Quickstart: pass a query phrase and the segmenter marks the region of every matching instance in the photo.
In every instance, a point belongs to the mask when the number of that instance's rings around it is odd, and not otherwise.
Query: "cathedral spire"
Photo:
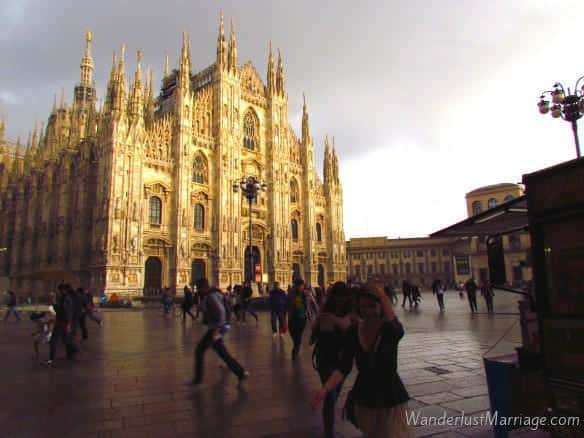
[[[225,36],[224,31],[224,25],[223,14],[221,11],[220,16],[220,21],[218,37],[217,44],[217,59],[216,61],[218,69],[223,70],[226,66],[227,62],[226,57]]]
[[[272,43],[270,39],[269,46],[268,66],[267,69],[267,84],[268,92],[271,96],[275,91],[275,82],[274,61],[272,47]]]
[[[303,105],[302,128],[302,141],[304,145],[308,145],[309,144],[311,140],[310,138],[309,119],[307,108],[306,99],[304,92],[303,95]]]
[[[278,61],[276,77],[276,86],[277,92],[282,96],[286,95],[285,94],[285,81],[284,77],[283,64],[280,50],[278,50]]]
[[[134,80],[131,91],[129,102],[129,113],[133,120],[138,120],[143,117],[143,111],[144,101],[143,94],[142,79],[141,64],[142,54],[139,49],[137,52],[137,62]]]
[[[323,171],[324,180],[325,184],[328,182],[330,177],[331,177],[330,173],[331,157],[329,144],[328,135],[326,135],[324,140],[325,148],[324,154]]]
[[[92,78],[94,67],[91,51],[92,32],[87,31],[85,36],[86,42],[86,46],[83,58],[82,57],[80,68],[81,73],[81,77],[80,84],[86,87],[92,87]]]
[[[177,88],[180,88],[184,90],[190,90],[190,49],[189,38],[187,32],[183,32],[182,39],[181,55],[180,60],[179,73],[179,77],[177,83]]]
[[[115,96],[114,94],[112,109],[122,112],[125,110],[126,104],[126,84],[125,61],[125,44],[123,44],[120,53],[120,57],[116,74],[115,85]]]
[[[170,68],[168,52],[166,50],[165,52],[165,57],[164,68],[163,72],[164,78],[167,78],[170,74]]]
[[[228,49],[228,69],[230,72],[235,74],[237,70],[237,50],[235,33],[235,29],[232,19],[230,22],[230,37]]]

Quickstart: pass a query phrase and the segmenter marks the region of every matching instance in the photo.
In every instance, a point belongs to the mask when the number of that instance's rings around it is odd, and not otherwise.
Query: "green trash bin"
[[[488,388],[492,416],[497,413],[498,417],[506,417],[511,415],[511,376],[513,371],[518,365],[518,358],[516,354],[483,358]],[[496,438],[507,438],[510,429],[505,426],[500,426],[494,423],[493,428],[494,434]]]

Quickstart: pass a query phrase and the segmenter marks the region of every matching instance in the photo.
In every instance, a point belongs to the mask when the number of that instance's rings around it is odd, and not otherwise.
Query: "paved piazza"
[[[205,385],[196,391],[184,384],[192,377],[193,350],[205,327],[199,323],[187,322],[186,326],[174,317],[164,318],[158,309],[103,311],[105,324],[101,329],[89,320],[90,339],[82,345],[83,353],[72,363],[61,358],[51,370],[31,362],[33,323],[25,316],[21,322],[0,323],[2,362],[0,377],[0,436],[5,437],[117,437],[186,436],[209,437],[321,437],[321,414],[310,409],[309,400],[320,383],[311,363],[311,349],[307,345],[309,331],[305,332],[305,344],[297,364],[290,360],[291,342],[289,338],[272,340],[268,313],[260,313],[260,322],[235,323],[226,343],[233,354],[252,374],[240,388],[236,378],[224,368],[211,350],[207,353]],[[421,307],[416,311],[405,311],[399,306],[398,315],[405,325],[406,334],[400,345],[399,370],[411,396],[410,407],[421,411],[423,415],[461,415],[478,415],[489,407],[482,355],[514,324],[505,339],[493,353],[511,351],[519,339],[519,325],[516,307],[517,296],[500,292],[495,297],[497,315],[478,314],[470,316],[466,301],[461,300],[455,291],[446,293],[446,314],[439,314],[433,295],[425,293]],[[418,426],[415,431],[418,436],[493,436],[487,427],[463,427],[454,431],[438,427]],[[338,406],[338,437],[357,437],[359,433],[339,417],[344,397],[354,378],[354,373],[346,385]],[[428,367],[438,367],[448,372],[440,375]],[[480,300],[479,311],[485,311],[484,301]]]

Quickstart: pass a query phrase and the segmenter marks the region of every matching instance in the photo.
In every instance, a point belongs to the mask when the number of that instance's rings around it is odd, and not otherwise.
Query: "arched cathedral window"
[[[316,226],[316,233],[317,241],[320,242],[322,241],[322,227],[320,223],[317,223]]]
[[[193,182],[200,184],[207,184],[208,176],[208,169],[207,164],[205,158],[198,154],[193,161],[193,176],[192,178]]]
[[[291,227],[292,239],[294,240],[298,240],[298,223],[296,219],[292,219],[291,222]]]
[[[247,110],[244,116],[243,125],[244,136],[243,141],[243,147],[249,150],[254,150],[259,148],[259,122],[256,115],[251,110]]]
[[[299,199],[298,188],[298,186],[295,180],[291,180],[290,185],[290,202],[293,204],[297,203]]]
[[[204,207],[200,204],[196,204],[194,208],[194,228],[199,231],[203,231],[204,230],[205,222],[205,214]]]
[[[162,202],[160,198],[154,196],[150,198],[149,205],[149,223],[153,225],[161,225]]]

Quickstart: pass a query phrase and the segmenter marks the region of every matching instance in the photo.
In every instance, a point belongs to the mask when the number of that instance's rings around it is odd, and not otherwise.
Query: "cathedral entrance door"
[[[250,248],[248,244],[245,253],[245,271],[244,276],[246,281],[256,282],[256,268],[259,264],[260,268],[260,275],[261,273],[261,255],[259,250],[257,246],[252,246],[251,257],[250,256]]]
[[[318,277],[317,281],[319,286],[324,287],[325,283],[325,281],[324,268],[322,264],[318,264]]]
[[[198,280],[202,278],[206,278],[206,265],[204,260],[199,259],[195,259],[192,263],[191,278],[191,284],[194,285]]]
[[[161,290],[162,286],[162,264],[161,260],[157,257],[148,257],[145,264],[145,281],[144,286],[146,294],[157,294]]]

